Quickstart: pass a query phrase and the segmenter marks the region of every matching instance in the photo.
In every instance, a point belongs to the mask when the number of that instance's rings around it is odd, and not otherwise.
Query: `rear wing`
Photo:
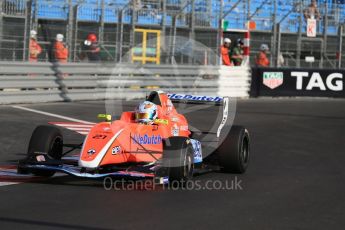
[[[221,132],[224,127],[227,123],[229,114],[229,109],[230,99],[229,97],[209,96],[192,95],[180,94],[167,94],[170,100],[174,103],[196,104],[201,105],[209,105],[210,107],[215,106],[222,106],[222,108],[218,108],[219,112],[217,113],[217,117],[214,118],[214,121],[217,122],[215,129],[207,131],[200,131],[200,129],[197,131],[193,131],[196,132],[207,133],[212,134],[212,133],[217,135],[217,137],[220,137]],[[193,118],[192,118],[188,120],[193,120]]]
[[[207,96],[195,95],[181,94],[169,93],[167,94],[170,100],[174,103],[196,104],[209,104],[222,105],[223,103],[223,99],[222,97],[214,96]]]

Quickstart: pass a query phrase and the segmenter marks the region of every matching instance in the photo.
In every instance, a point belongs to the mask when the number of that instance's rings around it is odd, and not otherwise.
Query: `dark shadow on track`
[[[109,228],[101,228],[93,227],[82,225],[75,225],[65,224],[50,222],[34,220],[30,220],[15,218],[4,217],[0,217],[0,222],[6,222],[18,224],[33,225],[32,227],[37,226],[46,227],[50,227],[66,229],[81,229],[86,230],[90,229],[95,230],[109,230]]]
[[[260,112],[244,111],[240,111],[242,112],[238,112],[238,114],[244,114],[255,115],[253,114],[260,115],[278,116],[283,116],[301,118],[306,118],[323,119],[332,119],[341,120],[345,120],[345,116],[343,117],[328,116],[324,116],[301,114],[284,113],[270,112]]]

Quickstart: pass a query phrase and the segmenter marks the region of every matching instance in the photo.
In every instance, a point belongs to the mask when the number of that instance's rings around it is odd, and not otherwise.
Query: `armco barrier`
[[[221,66],[219,72],[219,77],[218,94],[222,96],[237,97],[248,97],[249,95],[250,88],[251,84],[251,77],[250,68],[246,66],[235,67]]]
[[[263,96],[270,96],[274,97],[289,96],[300,97],[304,96],[313,97],[340,97],[345,98],[344,83],[344,78],[345,70],[337,69],[303,69],[281,68],[252,68],[252,82],[250,94],[252,97]]]
[[[101,64],[91,64],[87,63],[67,64],[16,62],[0,62],[0,104],[45,102],[60,101],[91,100],[98,100],[114,98],[117,99],[124,99],[143,98],[147,93],[153,89],[159,89],[169,92],[216,96],[249,97],[249,86],[250,75],[247,68],[233,68],[225,69],[214,66],[181,66],[159,65],[113,64],[115,63]]]

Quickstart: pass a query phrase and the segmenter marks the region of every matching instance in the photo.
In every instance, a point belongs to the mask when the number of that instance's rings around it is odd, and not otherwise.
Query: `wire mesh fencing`
[[[155,29],[161,31],[165,37],[184,36],[192,40],[202,43],[211,48],[213,53],[218,53],[221,21],[228,21],[227,28],[228,33],[246,30],[248,21],[255,21],[256,29],[252,31],[251,55],[253,59],[259,50],[260,44],[267,43],[271,48],[279,45],[280,55],[284,57],[284,65],[289,66],[321,66],[334,68],[342,55],[339,51],[342,46],[339,36],[339,28],[343,25],[345,18],[345,4],[332,0],[318,1],[317,7],[321,16],[317,21],[317,36],[315,40],[304,41],[295,36],[300,30],[302,39],[306,37],[306,21],[304,17],[304,12],[310,4],[309,0],[177,0],[29,0],[2,0],[0,4],[0,60],[28,60],[30,30],[35,29],[38,33],[38,42],[42,47],[42,53],[38,56],[38,61],[51,61],[51,45],[58,33],[64,34],[69,51],[69,61],[74,62],[86,61],[82,57],[82,45],[89,33],[94,33],[98,36],[100,45],[102,49],[102,60],[116,62],[120,60],[126,62],[132,58],[120,59],[130,52],[135,45],[135,34],[133,28]],[[171,52],[173,43],[169,40],[162,39],[161,63],[171,62]],[[206,51],[200,51],[204,56],[205,62],[213,62],[214,58]],[[187,57],[175,55],[175,61],[188,64]],[[272,63],[276,63],[279,55],[272,48],[271,59]],[[315,57],[315,62],[306,62],[305,58],[311,56]],[[278,22],[280,26],[280,32],[275,31],[274,27]],[[296,44],[297,40],[301,40],[299,51]]]

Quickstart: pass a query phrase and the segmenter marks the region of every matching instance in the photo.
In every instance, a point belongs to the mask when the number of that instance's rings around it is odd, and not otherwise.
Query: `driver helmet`
[[[231,44],[231,39],[229,38],[225,38],[224,41],[224,43]]]
[[[263,51],[268,51],[269,49],[267,44],[263,44],[260,46],[260,50]]]
[[[157,117],[157,105],[149,101],[144,101],[136,108],[135,113],[135,121],[141,123],[152,123]]]
[[[91,33],[87,36],[87,40],[94,43],[97,42],[97,36],[95,34]]]
[[[240,39],[237,39],[236,44],[239,46],[244,45],[244,44],[242,40],[243,39],[238,38]]]
[[[61,42],[63,42],[64,36],[61,34],[57,34],[56,37],[56,41]]]
[[[34,39],[38,38],[37,37],[37,32],[35,30],[31,30],[30,33],[30,37]]]

